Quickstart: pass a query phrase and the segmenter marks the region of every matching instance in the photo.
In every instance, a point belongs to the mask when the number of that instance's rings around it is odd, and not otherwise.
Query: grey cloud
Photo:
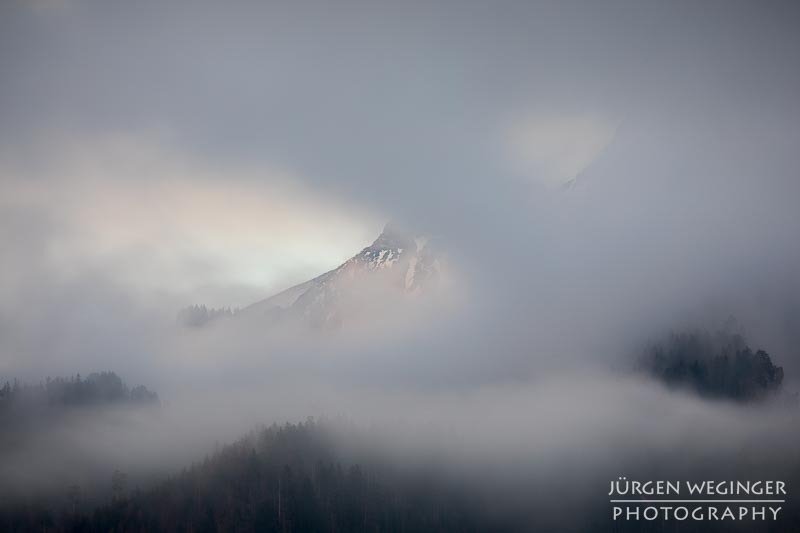
[[[645,339],[675,326],[714,326],[731,314],[739,316],[755,346],[764,348],[794,377],[800,369],[797,332],[800,256],[795,241],[800,222],[797,142],[800,71],[796,5],[785,1],[766,9],[747,3],[438,3],[352,3],[128,4],[66,2],[62,9],[42,11],[17,2],[0,7],[0,64],[8,82],[0,92],[0,106],[8,118],[0,127],[5,154],[26,146],[34,159],[49,156],[35,141],[44,129],[88,137],[121,131],[166,131],[177,150],[203,155],[222,169],[242,163],[289,168],[318,194],[392,216],[421,231],[444,235],[463,284],[459,307],[394,335],[370,323],[319,339],[290,331],[264,332],[260,324],[232,323],[193,333],[173,330],[174,294],[148,299],[119,283],[115,269],[90,270],[64,280],[47,251],[59,229],[44,212],[3,209],[1,241],[6,269],[0,281],[3,372],[34,374],[113,368],[132,381],[144,381],[173,403],[177,434],[163,429],[175,450],[201,431],[203,444],[228,438],[253,422],[303,418],[321,411],[343,412],[365,423],[384,417],[431,425],[453,423],[466,458],[529,457],[533,462],[573,442],[599,442],[595,466],[623,464],[626,452],[667,457],[680,437],[712,424],[732,457],[760,432],[775,435],[776,454],[788,454],[785,443],[794,442],[794,417],[785,413],[759,417],[607,374]],[[570,116],[599,113],[620,121],[613,141],[567,191],[553,191],[509,170],[501,146],[510,118],[539,111]],[[687,462],[703,460],[720,444],[703,433],[687,443]],[[414,434],[407,449],[440,445],[435,432]],[[401,308],[386,312],[400,323],[416,312]],[[544,407],[563,406],[567,424]],[[518,425],[530,405],[535,414]],[[401,438],[386,428],[387,442]]]

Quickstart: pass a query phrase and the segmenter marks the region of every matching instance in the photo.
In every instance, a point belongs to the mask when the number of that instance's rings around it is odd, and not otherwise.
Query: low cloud
[[[537,114],[518,118],[509,128],[507,136],[507,148],[509,165],[516,174],[552,187],[561,186],[574,179],[594,161],[613,140],[617,127],[613,120],[590,114],[559,115]]]
[[[134,290],[191,293],[212,297],[211,305],[241,305],[343,262],[349,250],[359,247],[379,227],[381,215],[315,194],[290,172],[262,165],[217,165],[150,137],[127,135],[112,135],[101,138],[51,138],[19,158],[6,153],[0,168],[0,207],[6,215],[18,219],[8,237],[42,247],[38,261],[63,280],[96,269]],[[37,219],[50,225],[48,234],[35,233]],[[234,289],[228,301],[214,286]],[[235,290],[236,286],[251,286],[248,297]]]

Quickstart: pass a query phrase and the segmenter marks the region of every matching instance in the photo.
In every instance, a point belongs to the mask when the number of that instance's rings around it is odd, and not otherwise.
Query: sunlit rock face
[[[442,275],[444,260],[439,239],[413,237],[390,222],[376,240],[337,268],[245,308],[242,313],[252,316],[259,315],[275,320],[291,318],[299,319],[315,327],[336,327],[347,319],[397,303],[409,297],[414,297],[429,292],[438,285]]]

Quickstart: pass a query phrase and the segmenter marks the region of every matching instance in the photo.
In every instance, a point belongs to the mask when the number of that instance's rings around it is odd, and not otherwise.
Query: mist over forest
[[[0,354],[0,531],[282,531],[791,531],[800,528],[794,488],[800,486],[800,246],[800,106],[800,10],[793,2],[493,2],[186,2],[121,4],[86,0],[13,0],[0,4]],[[611,516],[609,481],[626,480],[781,480],[789,491],[776,520],[690,521],[616,521]]]

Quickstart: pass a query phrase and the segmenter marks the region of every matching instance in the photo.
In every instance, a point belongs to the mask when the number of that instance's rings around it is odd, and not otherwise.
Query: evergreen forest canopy
[[[92,510],[82,509],[78,487],[66,492],[61,507],[56,509],[34,503],[0,511],[0,531],[98,532],[249,531],[269,532],[356,531],[494,531],[498,530],[467,492],[431,476],[398,472],[374,461],[345,460],[331,437],[331,426],[309,419],[305,423],[277,425],[257,430],[165,481],[147,490],[128,490],[123,472],[113,472],[111,503]]]
[[[724,330],[712,334],[706,331],[695,330],[688,332],[674,332],[666,339],[652,344],[646,349],[640,360],[640,368],[670,386],[686,388],[706,397],[746,401],[763,400],[783,393],[784,372],[782,367],[775,365],[767,352],[760,349],[754,351],[750,348],[742,335]]]
[[[0,389],[0,415],[14,411],[38,408],[95,406],[125,404],[159,404],[159,395],[142,385],[128,387],[115,372],[105,371],[91,374],[84,378],[79,374],[73,377],[65,378],[60,377],[52,378],[48,377],[45,381],[37,384],[20,383],[18,380],[6,381]]]
[[[434,533],[509,532],[558,529],[602,532],[681,531],[682,522],[657,523],[655,529],[642,529],[640,522],[612,522],[607,519],[608,509],[601,501],[582,502],[581,513],[572,516],[549,513],[546,494],[524,493],[519,499],[530,504],[515,507],[508,494],[493,489],[490,482],[479,490],[461,485],[431,468],[402,469],[363,450],[344,452],[334,435],[343,427],[310,419],[303,423],[260,428],[167,479],[143,490],[128,487],[125,473],[115,471],[111,477],[111,495],[107,503],[93,508],[82,505],[80,487],[68,489],[60,506],[49,507],[35,501],[9,509],[0,508],[0,530],[10,532],[44,531],[53,533],[224,532],[304,533],[309,532],[429,532]],[[780,524],[785,527],[800,526],[800,512],[788,507]],[[730,531],[730,523],[704,523],[703,531],[716,532]],[[350,425],[348,436],[362,442],[366,435]]]

